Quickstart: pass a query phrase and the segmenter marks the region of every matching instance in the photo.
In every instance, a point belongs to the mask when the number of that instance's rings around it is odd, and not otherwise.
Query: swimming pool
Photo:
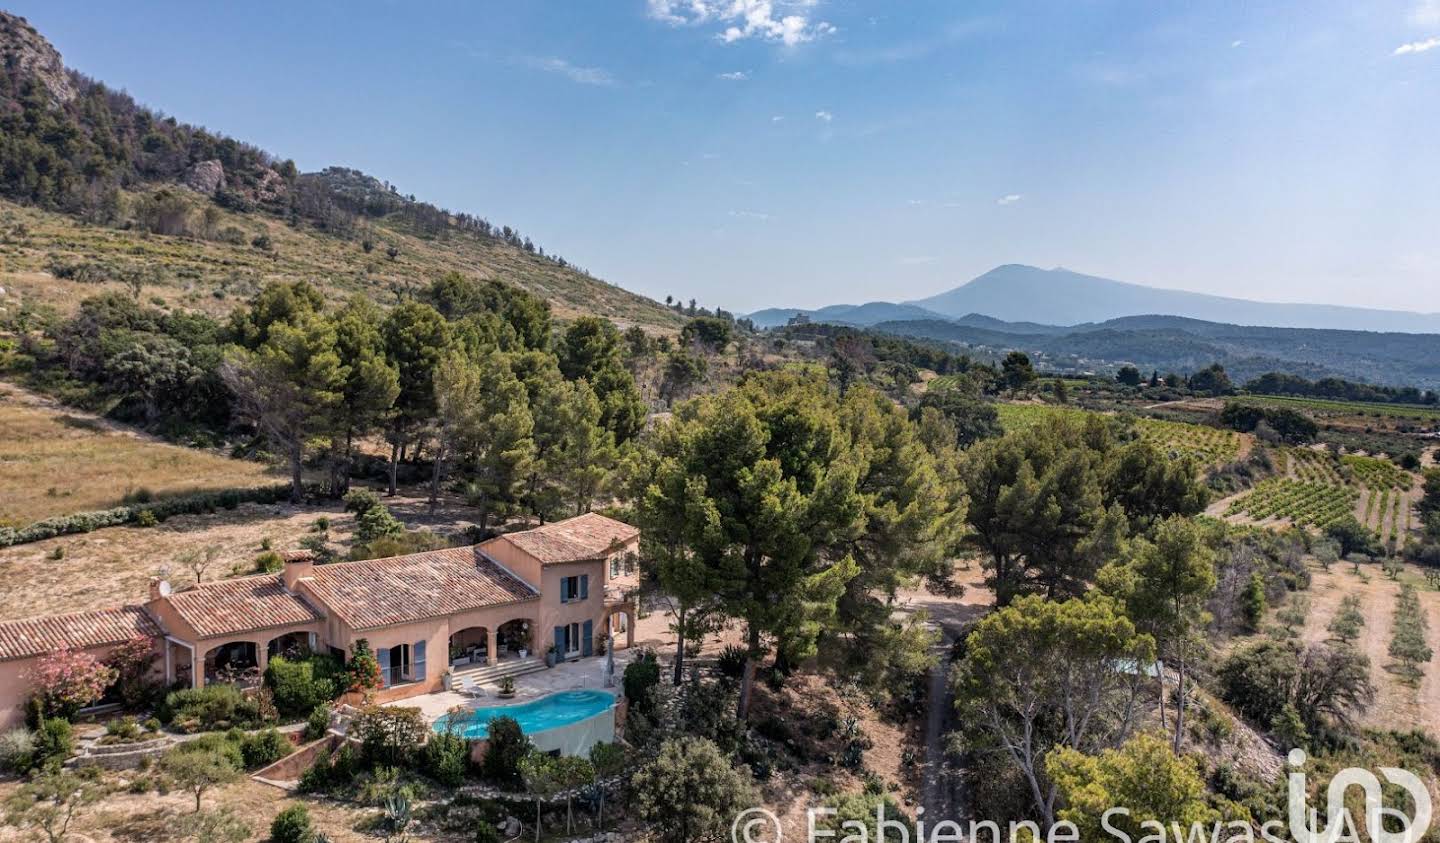
[[[532,735],[576,724],[612,710],[616,703],[615,695],[597,689],[559,692],[528,702],[509,705],[480,707],[463,713],[454,728],[466,739],[481,740],[488,738],[488,726],[491,720],[500,717],[510,717],[517,721],[526,735]],[[437,718],[433,728],[438,732],[444,732],[451,727],[449,714]]]

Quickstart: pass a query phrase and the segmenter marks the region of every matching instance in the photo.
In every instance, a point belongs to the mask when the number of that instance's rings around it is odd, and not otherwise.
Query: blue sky
[[[840,0],[594,0],[590,2],[119,4],[46,0],[9,3],[55,43],[71,66],[129,91],[154,108],[258,144],[310,170],[333,164],[358,167],[436,204],[510,224],[606,279],[658,298],[670,294],[733,310],[922,297],[952,287],[1002,262],[1055,266],[1148,284],[1263,299],[1440,311],[1440,0],[1254,2],[859,2]]]

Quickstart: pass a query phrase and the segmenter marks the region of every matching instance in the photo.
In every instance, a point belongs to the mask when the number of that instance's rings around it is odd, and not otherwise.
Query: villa
[[[623,588],[639,547],[639,529],[591,512],[571,519],[497,537],[480,544],[381,559],[317,565],[309,552],[287,553],[282,572],[207,582],[179,591],[160,579],[152,579],[148,601],[138,605],[0,623],[0,727],[21,723],[32,671],[44,656],[63,647],[102,658],[117,646],[141,635],[155,641],[156,669],[168,686],[201,686],[209,682],[255,682],[273,656],[298,647],[346,658],[357,641],[365,640],[380,662],[383,686],[376,695],[381,703],[443,690],[447,673],[494,676],[497,667],[534,670],[552,646],[559,662],[597,655],[607,639],[633,646],[634,606]]]

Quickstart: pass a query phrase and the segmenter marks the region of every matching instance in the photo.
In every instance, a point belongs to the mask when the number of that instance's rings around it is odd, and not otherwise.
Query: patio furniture
[[[475,684],[472,678],[468,676],[458,676],[455,690],[463,695],[477,698],[485,695],[485,691]]]

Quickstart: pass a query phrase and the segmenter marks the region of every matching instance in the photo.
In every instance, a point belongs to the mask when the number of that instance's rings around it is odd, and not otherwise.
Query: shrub
[[[260,698],[248,698],[237,688],[231,685],[217,684],[195,689],[185,689],[168,694],[156,713],[162,721],[189,732],[221,730],[234,726],[247,727],[259,726],[266,718]]]
[[[475,837],[475,843],[502,843],[503,838],[495,825],[486,820],[482,819],[477,826]]]
[[[244,502],[273,503],[289,499],[291,487],[287,484],[199,493],[169,498],[143,505],[127,505],[105,510],[76,513],[35,522],[23,528],[0,527],[0,547],[40,541],[63,535],[86,533],[105,528],[125,525],[137,521],[142,511],[148,511],[159,521],[181,514],[202,514],[219,509],[232,509]]]
[[[106,722],[106,736],[115,738],[121,741],[133,741],[141,736],[141,729],[135,719],[126,717]]]
[[[246,733],[239,729],[232,729],[223,733],[204,734],[194,739],[176,745],[169,754],[186,752],[214,754],[222,757],[237,770],[244,768],[245,764],[242,746],[246,738]]]
[[[257,573],[279,573],[283,568],[284,564],[283,559],[280,554],[274,551],[266,550],[255,557],[253,570]]]
[[[302,659],[288,659],[280,655],[270,659],[264,677],[265,685],[272,690],[276,707],[282,715],[293,717],[306,717],[319,706],[333,700],[340,692],[344,668],[332,656],[315,654]]]
[[[491,720],[488,726],[488,748],[481,764],[481,775],[487,782],[507,790],[518,791],[523,784],[520,772],[520,762],[531,750],[531,744],[516,720],[509,717],[499,717]]]
[[[409,767],[431,730],[418,708],[369,706],[356,716],[350,728],[350,733],[359,739],[363,758],[368,765],[376,766]]]
[[[381,505],[381,500],[378,494],[371,490],[357,487],[352,489],[345,494],[342,500],[346,511],[355,513],[357,517],[363,515],[370,510]]]
[[[114,686],[122,702],[129,708],[136,708],[153,700],[158,688],[150,677],[151,669],[156,657],[154,641],[147,636],[138,636],[114,648],[103,663],[115,673]]]
[[[293,750],[293,746],[287,738],[276,729],[272,727],[245,737],[240,745],[245,769],[257,769],[273,763],[290,754]]]
[[[360,757],[353,744],[345,743],[335,752],[319,761],[303,773],[299,782],[299,789],[303,792],[323,792],[347,787],[352,784],[360,768]]]
[[[0,771],[22,774],[29,771],[32,767],[35,749],[35,735],[29,728],[19,727],[0,734]]]
[[[382,538],[396,538],[404,534],[404,525],[391,514],[387,507],[380,504],[369,508],[357,517],[355,540],[358,544],[367,544]]]
[[[453,788],[463,783],[468,756],[468,745],[464,738],[452,731],[431,735],[421,750],[421,765],[424,772],[442,786]]]
[[[308,810],[304,804],[296,803],[282,810],[273,820],[270,827],[270,840],[274,843],[311,843],[314,833]]]
[[[158,525],[159,520],[154,511],[147,508],[139,511],[135,518],[135,526],[142,528],[150,528]]]
[[[116,676],[115,671],[101,663],[90,654],[62,648],[46,656],[39,661],[32,679],[44,716],[70,718],[81,709],[98,701]]]
[[[331,712],[331,707],[327,702],[314,707],[307,719],[303,738],[307,741],[317,740],[325,735],[328,729]]]
[[[1234,653],[1220,666],[1219,675],[1223,698],[1253,722],[1267,726],[1277,721],[1288,699],[1288,689],[1292,687],[1298,677],[1299,666],[1296,653],[1291,646],[1278,642],[1266,641]]]
[[[41,767],[60,764],[74,752],[73,732],[69,722],[60,718],[51,718],[44,721],[33,737],[33,749],[31,767]]]
[[[366,639],[359,639],[353,643],[350,660],[346,666],[349,680],[348,691],[367,692],[381,687],[382,679],[378,660],[371,649]]]
[[[746,652],[744,648],[733,645],[727,645],[717,659],[717,668],[722,675],[732,679],[739,679],[743,674],[746,657]]]
[[[649,693],[650,689],[658,686],[660,679],[660,667],[655,654],[647,650],[628,665],[623,673],[623,691],[630,705],[638,709],[650,709],[654,699]]]

